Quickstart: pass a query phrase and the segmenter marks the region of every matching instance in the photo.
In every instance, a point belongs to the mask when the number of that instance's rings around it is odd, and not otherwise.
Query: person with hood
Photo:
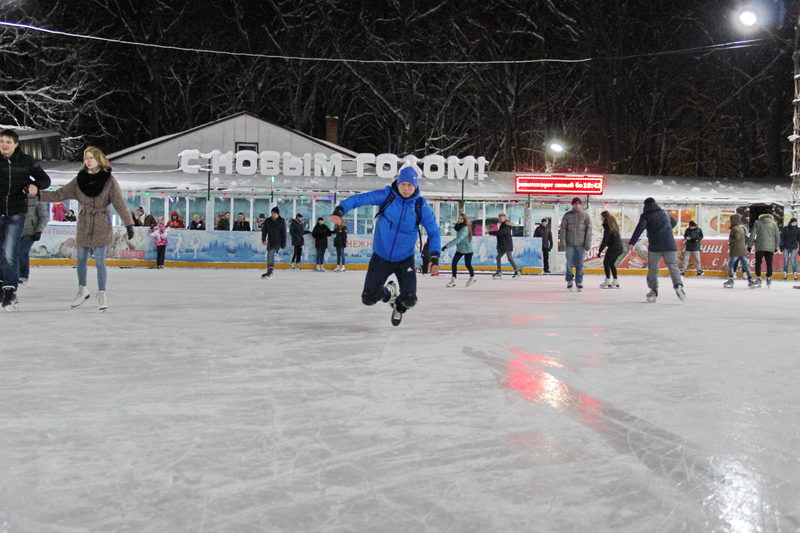
[[[274,268],[275,255],[279,249],[284,249],[286,246],[286,224],[284,219],[280,215],[278,206],[272,208],[270,217],[266,219],[262,227],[261,233],[262,237],[262,244],[267,247],[267,272],[261,275],[262,278],[271,278],[273,274]]]
[[[751,288],[756,287],[749,268],[748,250],[746,242],[747,238],[747,229],[741,222],[741,215],[734,214],[730,216],[729,227],[730,225],[729,240],[728,280],[722,285],[726,288],[733,288],[737,263],[740,264],[748,282],[748,286]]]
[[[788,278],[789,267],[792,269],[794,280],[798,280],[798,251],[800,248],[800,230],[797,218],[790,218],[790,223],[781,230],[780,239],[780,248],[783,253],[784,260],[783,267],[784,279]]]
[[[657,204],[653,198],[647,198],[644,202],[644,207],[638,223],[629,241],[629,253],[633,253],[633,247],[646,229],[648,241],[648,266],[647,283],[650,290],[646,297],[648,302],[655,302],[658,296],[658,285],[659,265],[662,258],[666,264],[676,293],[680,300],[684,301],[686,297],[679,268],[677,262],[677,248],[672,230],[678,222],[668,214]]]
[[[598,251],[598,257],[600,257],[605,249],[606,252],[603,263],[605,275],[605,282],[599,286],[603,289],[614,288],[619,288],[618,275],[616,267],[616,261],[623,252],[623,247],[618,224],[614,216],[607,211],[602,211],[601,215],[603,231],[603,236]]]
[[[293,248],[293,254],[291,258],[291,269],[301,269],[300,264],[302,260],[302,249],[304,245],[304,234],[310,234],[310,231],[305,230],[303,216],[301,213],[297,213],[295,218],[291,220],[289,229]]]
[[[454,228],[457,232],[456,238],[452,240],[442,247],[442,251],[449,247],[456,246],[456,252],[453,257],[451,265],[452,276],[450,281],[445,287],[454,287],[456,284],[458,263],[463,256],[469,273],[469,278],[466,285],[468,287],[476,282],[472,265],[473,250],[472,243],[472,226],[469,217],[464,213],[460,213]]]
[[[200,214],[194,214],[188,228],[190,230],[205,230],[206,228],[205,221],[203,221]]]
[[[23,231],[20,239],[19,252],[19,284],[28,282],[30,271],[30,252],[34,242],[39,241],[44,230],[50,219],[50,215],[45,203],[39,201],[36,196],[31,196],[27,198],[28,208]]]
[[[543,273],[550,273],[549,266],[549,253],[553,245],[553,241],[552,232],[547,218],[543,218],[540,223],[534,231],[533,236],[538,237],[542,239],[542,245]]]
[[[156,265],[156,269],[164,269],[165,253],[168,243],[168,238],[171,228],[165,226],[162,222],[158,222],[156,227],[152,227],[149,231],[149,235],[155,238],[155,242],[157,254]]]
[[[761,268],[762,258],[766,263],[766,283],[768,287],[771,286],[771,281],[773,270],[773,255],[779,250],[780,244],[780,231],[771,213],[762,213],[755,222],[748,241],[749,246],[755,244],[755,282],[757,287],[761,287]]]
[[[2,290],[2,308],[7,311],[13,311],[17,306],[18,299],[16,294],[19,280],[19,244],[28,207],[27,196],[36,196],[41,189],[49,188],[51,182],[50,178],[30,156],[19,150],[19,136],[14,130],[6,129],[0,132],[0,286]]]
[[[336,207],[330,219],[335,224],[340,223],[345,213],[350,210],[365,205],[379,206],[373,239],[373,253],[369,263],[361,297],[364,305],[373,305],[380,301],[387,303],[392,307],[391,324],[396,327],[401,323],[403,315],[418,302],[414,256],[420,224],[427,230],[430,246],[432,274],[438,274],[438,260],[441,249],[440,230],[434,213],[426,199],[421,196],[418,183],[419,173],[413,166],[405,166],[399,172],[394,182],[386,188],[351,196]],[[393,273],[398,281],[386,281]]]
[[[494,279],[502,279],[501,261],[503,256],[505,255],[514,269],[514,273],[512,278],[518,278],[521,274],[512,256],[513,252],[513,241],[512,230],[513,224],[507,218],[505,212],[498,215],[498,229],[488,233],[497,237],[497,251],[496,260],[497,268],[496,273],[491,277]]]
[[[234,221],[232,231],[251,231],[250,224],[245,218],[244,213],[240,212],[237,216],[236,220]]]
[[[697,276],[702,276],[703,272],[701,258],[701,242],[704,237],[702,230],[695,221],[690,221],[688,227],[684,233],[684,238],[685,244],[683,262],[681,269],[681,275],[685,275],[691,257],[694,257],[697,271]]]
[[[55,202],[57,203],[52,204],[52,221],[63,221],[66,213],[66,207],[64,203],[60,202]]]
[[[181,219],[179,213],[176,211],[172,211],[170,215],[170,219],[167,223],[166,226],[172,229],[183,229],[186,227],[183,219]]]
[[[76,222],[77,218],[73,210],[69,209],[66,213],[64,217],[64,221],[71,222]]]
[[[96,263],[98,290],[97,295],[98,309],[103,310],[108,308],[106,291],[107,275],[105,260],[107,251],[113,240],[113,232],[108,206],[112,204],[126,227],[128,240],[133,238],[133,218],[123,197],[118,183],[111,173],[111,167],[104,153],[96,147],[90,146],[83,151],[83,165],[76,177],[55,192],[41,191],[41,200],[47,202],[63,201],[67,199],[75,199],[81,203],[80,216],[76,228],[78,291],[71,305],[75,309],[91,296],[87,288],[87,264],[89,255],[93,252]]]
[[[566,273],[567,289],[572,290],[574,278],[578,292],[582,291],[583,283],[585,253],[591,248],[592,234],[591,220],[588,214],[582,210],[582,202],[580,198],[576,197],[571,200],[572,209],[563,215],[559,232],[559,240],[565,246],[566,254]],[[576,271],[573,276],[573,267]]]
[[[334,271],[341,272],[345,272],[345,250],[347,243],[347,239],[348,235],[346,222],[343,220],[340,224],[336,224],[333,231],[334,237],[333,243],[337,256],[337,265]]]
[[[324,218],[319,217],[316,224],[313,229],[311,234],[315,241],[316,255],[316,271],[320,272],[324,272],[324,256],[327,249],[328,238],[333,234],[325,223]]]

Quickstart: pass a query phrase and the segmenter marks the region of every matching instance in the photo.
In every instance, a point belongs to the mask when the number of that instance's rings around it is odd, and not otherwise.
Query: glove
[[[447,245],[443,245],[441,249],[442,249],[443,252],[447,247]]]
[[[32,237],[32,240],[35,241],[39,241],[41,237],[41,232],[35,232]]]
[[[127,226],[126,225],[127,237],[129,240],[133,239],[134,235],[134,233],[133,226],[131,225]]]

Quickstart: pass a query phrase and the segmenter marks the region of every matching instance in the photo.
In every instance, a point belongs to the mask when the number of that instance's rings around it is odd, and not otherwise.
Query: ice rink
[[[77,286],[74,268],[33,268],[30,284],[21,290],[19,313],[0,313],[2,351],[0,397],[0,532],[129,532],[133,533],[306,531],[357,532],[794,532],[800,531],[800,407],[798,325],[799,292],[792,282],[775,281],[772,288],[723,290],[721,278],[686,278],[687,303],[680,303],[664,277],[658,303],[645,303],[645,277],[622,276],[622,290],[599,290],[600,276],[587,276],[583,294],[566,292],[562,276],[492,279],[483,274],[475,286],[444,288],[449,276],[419,278],[419,303],[396,329],[390,326],[388,305],[364,306],[359,302],[364,272],[326,273],[277,271],[273,280],[259,280],[261,270],[109,269],[109,311],[96,308],[94,267],[89,270],[92,298],[75,311],[68,308]]]

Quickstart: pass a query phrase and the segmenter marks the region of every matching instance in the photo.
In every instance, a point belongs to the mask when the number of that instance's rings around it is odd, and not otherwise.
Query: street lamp
[[[558,141],[554,140],[547,144],[547,148],[546,152],[550,152],[552,155],[552,161],[548,161],[547,154],[545,154],[545,162],[546,172],[555,172],[556,166],[557,158],[563,154],[566,150],[565,145]]]
[[[754,11],[750,9],[746,9],[741,11],[740,11],[737,18],[740,24],[747,28],[753,28],[758,24],[759,20],[758,14]]]

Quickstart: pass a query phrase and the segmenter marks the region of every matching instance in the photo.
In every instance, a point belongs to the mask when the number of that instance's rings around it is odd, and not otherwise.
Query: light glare
[[[751,27],[755,26],[758,22],[758,15],[754,11],[750,10],[745,10],[740,12],[738,18],[740,23],[747,27]]]

